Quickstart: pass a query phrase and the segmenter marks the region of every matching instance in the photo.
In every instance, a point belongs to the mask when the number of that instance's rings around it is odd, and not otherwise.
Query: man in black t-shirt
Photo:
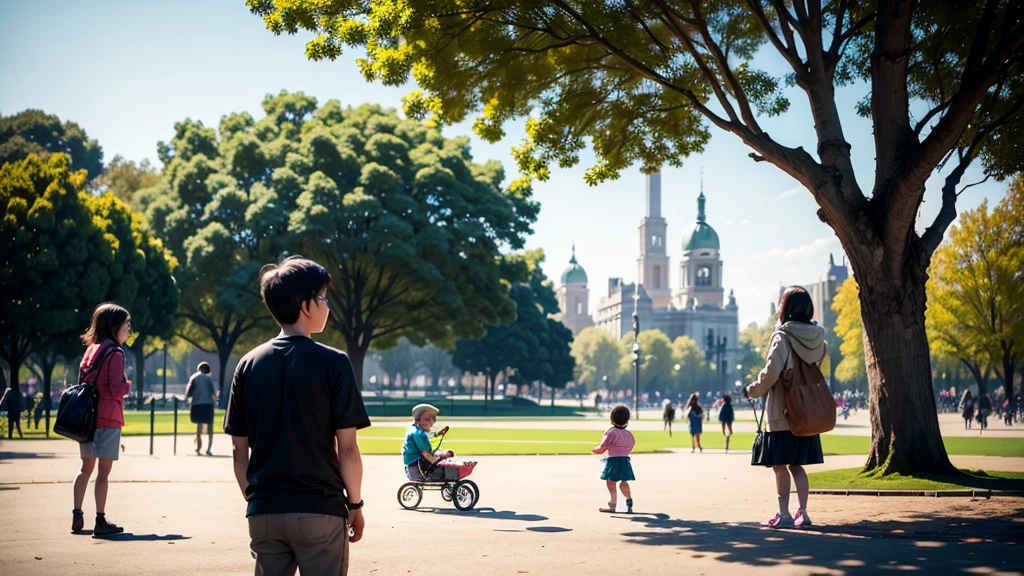
[[[323,331],[331,310],[325,294],[332,278],[324,268],[309,260],[293,257],[261,270],[260,288],[264,303],[281,328],[281,334],[251,351],[240,360],[233,377],[224,424],[225,432],[233,437],[235,476],[248,503],[247,514],[257,575],[294,574],[297,567],[303,575],[346,575],[349,543],[360,540],[364,525],[361,492],[362,464],[355,431],[370,425],[349,357],[343,352],[314,342],[309,336]]]

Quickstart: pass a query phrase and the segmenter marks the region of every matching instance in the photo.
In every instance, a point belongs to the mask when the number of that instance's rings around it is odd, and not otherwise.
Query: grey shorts
[[[80,454],[82,458],[97,458],[107,460],[118,460],[120,450],[121,428],[97,428],[95,433],[93,442],[80,444]]]

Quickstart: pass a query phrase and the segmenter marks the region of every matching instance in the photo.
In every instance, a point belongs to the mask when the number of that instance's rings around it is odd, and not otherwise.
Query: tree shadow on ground
[[[461,511],[451,508],[435,508],[426,507],[414,509],[416,512],[427,513],[465,517],[472,517],[501,520],[513,520],[529,522],[536,522],[548,520],[547,517],[535,514],[521,514],[515,511],[507,510],[499,511],[492,508],[476,508],[466,511]]]
[[[720,562],[755,567],[790,566],[816,573],[841,574],[877,574],[882,571],[933,571],[937,574],[966,573],[1019,573],[1024,571],[1024,560],[1017,548],[1024,540],[1024,522],[1016,512],[979,520],[964,520],[956,517],[928,514],[913,515],[899,521],[862,521],[846,525],[818,526],[803,530],[772,530],[755,523],[721,523],[692,520],[674,519],[665,514],[613,515],[615,519],[628,520],[636,529],[621,534],[636,544],[673,547],[693,553],[694,557],[711,556]]]
[[[13,452],[0,452],[0,462],[7,460],[33,459],[42,458],[56,458],[58,454],[50,453]]]

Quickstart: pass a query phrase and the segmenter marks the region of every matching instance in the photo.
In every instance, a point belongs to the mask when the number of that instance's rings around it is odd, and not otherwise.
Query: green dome
[[[684,236],[683,245],[683,250],[688,251],[700,249],[710,249],[719,250],[720,246],[719,237],[713,228],[705,222],[705,197],[702,191],[698,198],[698,214],[697,223],[693,229]]]
[[[563,271],[561,278],[561,282],[563,285],[572,284],[588,284],[588,277],[583,267],[578,264],[575,255],[575,247],[573,246],[572,258],[570,260],[569,266]]]
[[[688,251],[700,249],[712,249],[719,250],[720,246],[719,237],[713,228],[705,223],[700,222],[684,237],[683,246],[683,250]]]

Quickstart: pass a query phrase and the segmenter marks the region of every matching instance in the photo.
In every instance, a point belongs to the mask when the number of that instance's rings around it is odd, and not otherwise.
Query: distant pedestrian
[[[694,392],[690,397],[686,405],[686,414],[689,421],[689,430],[691,437],[692,453],[699,449],[702,454],[702,450],[701,439],[704,410],[699,401],[699,393]]]
[[[748,397],[767,396],[765,407],[768,423],[764,446],[763,465],[772,467],[775,474],[779,512],[767,522],[769,528],[792,527],[802,528],[812,525],[807,509],[809,486],[805,465],[824,463],[820,435],[797,436],[792,433],[785,410],[785,399],[781,382],[794,371],[796,358],[807,364],[821,365],[826,351],[824,328],[812,321],[814,307],[810,295],[801,287],[795,286],[787,289],[781,296],[778,308],[779,325],[772,334],[765,367],[760,372],[756,382],[746,388]],[[789,515],[790,474],[796,486],[799,504],[796,516]]]
[[[986,393],[979,396],[978,403],[977,417],[982,433],[987,427],[987,423],[988,417],[991,413],[992,409],[992,401],[989,395]]]
[[[735,418],[731,395],[727,392],[722,400],[722,405],[720,409],[718,417],[722,427],[723,434],[725,438],[725,451],[728,453],[731,435],[733,434],[733,423]]]
[[[251,552],[255,559],[257,575],[294,574],[297,567],[303,575],[347,575],[350,544],[360,541],[364,527],[361,492],[363,467],[355,432],[370,425],[351,361],[346,353],[313,341],[311,335],[323,331],[331,312],[327,294],[331,279],[326,269],[313,261],[293,256],[276,265],[265,266],[260,275],[260,291],[264,304],[281,329],[280,335],[248,352],[238,363],[231,386],[223,430],[232,436],[235,479],[246,500]]]
[[[101,536],[124,532],[122,528],[107,520],[104,515],[109,483],[109,476],[114,461],[118,460],[122,428],[124,424],[124,397],[131,392],[131,383],[125,376],[125,355],[122,346],[131,333],[131,317],[126,309],[114,303],[105,303],[98,306],[94,311],[89,329],[80,338],[87,348],[80,365],[80,381],[94,384],[98,394],[96,429],[93,441],[80,444],[81,468],[74,481],[74,503],[72,531],[78,534],[84,527],[84,514],[82,507],[91,474],[99,462],[97,478],[95,484],[96,516],[94,535]]]
[[[960,402],[959,408],[960,408],[962,417],[965,422],[965,430],[971,428],[975,410],[974,401],[972,396],[970,390],[965,390]]]
[[[38,430],[41,417],[45,408],[44,397],[42,393],[37,393],[35,399],[35,407],[33,416],[34,418],[34,428]]]
[[[616,482],[626,500],[627,513],[633,513],[633,500],[631,496],[631,489],[628,482],[636,480],[630,461],[630,455],[635,445],[635,438],[627,429],[630,417],[629,408],[623,405],[618,405],[612,409],[610,417],[611,427],[606,430],[600,445],[592,449],[592,453],[597,454],[609,453],[600,479],[605,481],[610,497],[607,508],[598,508],[601,513],[615,513],[617,505],[617,495]]]
[[[26,421],[25,425],[27,429],[31,426],[33,414],[35,406],[35,397],[27,393],[24,395],[24,407],[23,414]],[[38,429],[38,424],[35,428]]]
[[[675,416],[675,409],[670,400],[666,399],[664,402],[663,419],[664,425],[663,430],[667,429],[671,438],[672,435],[672,426]]]
[[[206,452],[206,456],[213,456],[212,452],[214,408],[217,402],[218,394],[210,375],[212,369],[206,361],[199,363],[196,373],[191,376],[186,388],[185,396],[191,400],[190,417],[191,422],[196,424],[196,432],[194,440],[195,454],[200,455],[202,448],[202,427],[206,427],[209,439]]]
[[[7,411],[8,423],[8,438],[13,440],[13,434],[16,427],[19,438],[23,438],[23,436],[20,422],[21,418],[21,395],[17,387],[6,389],[2,398],[0,398],[0,405]]]

